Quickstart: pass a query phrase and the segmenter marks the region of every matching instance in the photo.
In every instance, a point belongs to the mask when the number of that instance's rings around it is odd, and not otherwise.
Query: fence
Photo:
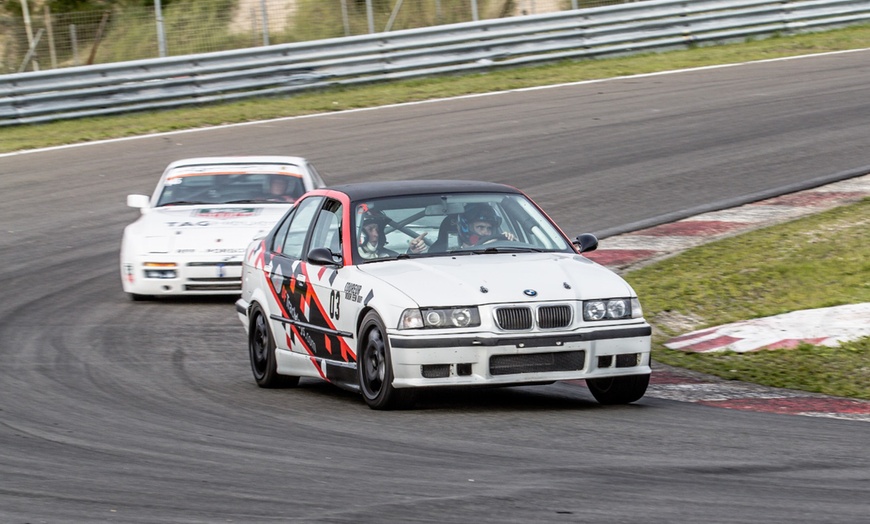
[[[102,63],[222,51],[244,48],[449,24],[624,3],[631,0],[177,0],[161,0],[147,6],[140,3],[117,5],[108,10],[94,9],[68,13],[53,13],[46,5],[14,15],[0,15],[0,74]]]
[[[870,22],[870,2],[862,0],[654,0],[643,2],[474,22],[221,52],[0,76],[0,125],[11,125],[223,101],[270,95],[284,95],[314,88],[523,65],[552,61],[675,48]]]

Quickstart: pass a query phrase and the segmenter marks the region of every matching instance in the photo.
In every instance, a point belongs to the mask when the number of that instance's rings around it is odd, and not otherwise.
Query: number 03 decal
[[[337,320],[340,316],[340,306],[341,296],[339,291],[334,290],[330,292],[330,298],[329,313],[330,317]]]

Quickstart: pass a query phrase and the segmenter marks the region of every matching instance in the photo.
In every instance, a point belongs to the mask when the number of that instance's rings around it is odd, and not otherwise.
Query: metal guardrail
[[[263,96],[285,95],[317,88],[534,64],[559,60],[654,51],[829,28],[870,22],[870,3],[866,0],[657,0],[645,2],[409,30],[223,52],[87,66],[0,76],[0,126],[5,126],[185,106]]]

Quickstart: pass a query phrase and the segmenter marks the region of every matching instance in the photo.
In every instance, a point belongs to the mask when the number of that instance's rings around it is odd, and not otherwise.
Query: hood
[[[265,236],[293,204],[279,205],[272,204],[267,206],[237,205],[221,205],[197,207],[165,207],[152,209],[140,218],[136,227],[146,240],[148,251],[182,254],[244,254],[247,245],[255,238]]]
[[[370,263],[358,266],[360,270],[392,285],[405,293],[421,306],[438,306],[556,301],[635,296],[632,288],[617,274],[579,255],[559,253],[523,253],[519,254],[492,254],[426,258]]]

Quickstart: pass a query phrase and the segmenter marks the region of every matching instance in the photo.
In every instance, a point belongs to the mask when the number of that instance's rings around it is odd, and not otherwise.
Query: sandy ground
[[[263,0],[239,0],[237,8],[230,26],[230,30],[235,33],[251,32],[254,26],[260,31],[262,24],[262,10]],[[270,32],[283,30],[297,9],[296,0],[265,0],[269,27]],[[513,15],[516,16],[547,13],[561,10],[560,0],[516,0]],[[391,0],[393,6],[397,0]]]
[[[259,32],[262,28],[262,7],[265,2],[269,29],[270,33],[283,31],[289,20],[295,14],[297,7],[297,0],[239,0],[233,19],[230,25],[230,31],[234,33],[250,32],[254,26]]]

